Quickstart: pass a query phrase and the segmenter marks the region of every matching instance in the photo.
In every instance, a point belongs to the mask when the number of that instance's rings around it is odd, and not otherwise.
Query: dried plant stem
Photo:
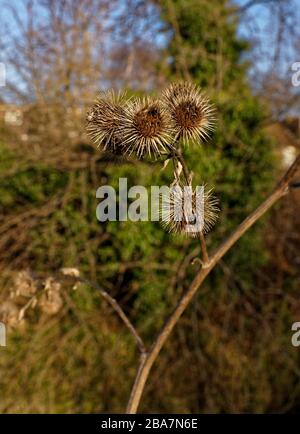
[[[182,167],[184,176],[186,182],[189,186],[192,180],[192,174],[190,173],[180,150],[175,149],[174,151],[173,158],[173,162],[176,158],[179,161]],[[205,237],[202,231],[201,233],[200,231],[199,236],[201,246],[202,258],[202,262],[203,266],[207,267],[208,262],[209,264],[209,259],[207,251]]]
[[[182,314],[205,279],[218,262],[226,253],[241,237],[254,223],[258,220],[281,198],[289,192],[289,185],[297,171],[300,165],[300,154],[295,161],[282,178],[274,190],[265,201],[242,222],[237,228],[216,250],[212,255],[206,268],[201,268],[196,275],[190,286],[184,294],[171,314],[158,334],[149,352],[142,357],[137,373],[127,408],[127,413],[132,414],[136,413],[140,402],[143,391],[151,369],[159,353]]]
[[[209,258],[206,245],[205,237],[202,231],[201,233],[200,231],[199,235],[201,247],[202,255],[203,266],[207,266],[209,263]]]
[[[190,172],[180,151],[179,150],[175,150],[174,153],[174,158],[178,160],[180,163],[182,167],[183,172],[187,185],[191,185],[190,184],[192,180],[192,177]]]
[[[139,335],[136,329],[127,316],[117,301],[102,288],[97,284],[86,279],[82,278],[77,278],[76,280],[82,283],[84,283],[90,286],[99,292],[102,296],[111,306],[115,311],[121,319],[130,332],[134,338],[142,356],[146,353],[146,349],[144,343],[142,339]]]

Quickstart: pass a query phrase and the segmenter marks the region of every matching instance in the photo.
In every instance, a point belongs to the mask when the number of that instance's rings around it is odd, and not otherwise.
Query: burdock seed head
[[[126,95],[123,93],[115,93],[114,91],[101,92],[95,103],[87,113],[87,130],[94,143],[98,146],[101,146],[104,151],[108,151],[117,154],[122,154],[122,138],[120,135],[120,124],[124,115],[124,107],[126,99]]]
[[[209,133],[213,130],[214,122],[214,110],[208,99],[202,95],[199,88],[195,85],[188,82],[173,84],[164,91],[163,96],[163,101],[170,113],[176,138],[182,139],[185,144],[187,144],[191,141],[195,142],[209,137]]]
[[[168,231],[178,234],[184,234],[188,236],[195,237],[202,233],[207,233],[214,225],[217,219],[219,210],[218,205],[218,199],[212,194],[212,190],[206,190],[205,186],[193,190],[191,186],[186,186],[177,184],[171,188],[169,194],[163,197],[161,217],[162,223]]]
[[[124,119],[121,128],[125,153],[130,155],[135,154],[138,158],[142,158],[145,154],[156,156],[164,153],[170,149],[172,141],[170,125],[171,121],[167,111],[160,101],[151,99],[147,97],[141,100],[137,99],[132,101],[126,106]]]

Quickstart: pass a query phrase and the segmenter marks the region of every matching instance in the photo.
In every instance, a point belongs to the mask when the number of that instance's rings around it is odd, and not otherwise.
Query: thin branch
[[[133,414],[137,411],[143,391],[151,369],[159,353],[182,314],[205,279],[218,262],[227,252],[242,236],[254,223],[258,220],[281,198],[288,193],[290,184],[300,166],[300,154],[295,161],[282,178],[278,185],[265,201],[242,222],[237,228],[219,247],[212,255],[207,268],[201,268],[196,275],[190,286],[184,294],[158,334],[148,354],[143,357],[140,363],[127,408],[127,413]]]
[[[191,177],[191,173],[189,171],[185,161],[180,151],[179,151],[175,149],[174,152],[174,158],[176,158],[180,163],[182,167],[184,176],[186,181],[187,185],[190,185],[192,176]]]
[[[121,319],[130,332],[134,338],[141,354],[143,355],[146,354],[146,348],[142,339],[138,333],[136,329],[122,309],[116,300],[108,293],[96,283],[83,278],[77,278],[76,280],[80,282],[84,283],[90,286],[99,292],[102,296],[111,306],[115,311]]]
[[[209,263],[209,258],[207,250],[205,237],[202,231],[201,233],[200,231],[199,235],[201,247],[202,255],[203,264],[201,264],[205,267],[207,267]]]

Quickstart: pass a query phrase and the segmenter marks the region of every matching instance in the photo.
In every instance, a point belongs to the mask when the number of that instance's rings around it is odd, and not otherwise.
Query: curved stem
[[[146,349],[143,341],[136,329],[121,307],[115,299],[108,293],[96,283],[83,278],[77,278],[76,280],[80,282],[84,283],[92,287],[100,293],[104,299],[108,302],[118,315],[130,332],[134,338],[139,349],[141,354],[146,354]]]

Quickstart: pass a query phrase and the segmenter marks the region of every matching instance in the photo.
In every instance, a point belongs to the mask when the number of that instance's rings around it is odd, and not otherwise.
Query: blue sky
[[[276,67],[278,72],[284,75],[290,70],[292,63],[300,60],[300,52],[297,53],[291,43],[293,39],[289,37],[288,27],[286,25],[284,31],[279,33],[284,39],[284,48],[280,54],[280,62],[274,63],[275,52],[277,45],[278,29],[280,24],[272,14],[272,10],[266,5],[261,4],[253,7],[244,15],[239,28],[239,34],[247,39],[255,37],[260,43],[257,48],[253,48],[252,59],[257,55],[260,59],[260,64],[258,66],[261,71],[268,71]],[[300,0],[285,0],[291,8],[291,14],[286,18],[287,22],[291,29],[300,35]],[[235,3],[242,6],[248,3],[250,0],[235,0]],[[279,8],[279,3],[273,0],[273,4]],[[265,0],[267,4],[271,0]]]
[[[242,37],[247,39],[254,36],[260,42],[249,55],[250,60],[259,57],[259,62],[254,66],[261,71],[268,71],[273,67],[274,51],[277,34],[276,30],[277,24],[274,20],[274,25],[270,32],[270,15],[268,9],[262,5],[253,6],[243,17],[239,29],[239,33]],[[293,62],[300,61],[300,59],[295,58],[296,54],[291,48],[288,43],[289,39],[287,39],[284,51],[281,55],[280,60],[280,64],[275,65],[284,76],[290,68]],[[9,14],[3,6],[6,4],[17,5],[22,19],[25,19],[25,14],[21,12],[24,7],[25,1],[23,0],[0,0],[1,17],[0,21],[5,21],[9,26],[12,22]],[[295,16],[291,18],[299,23],[299,32],[300,30],[300,9],[299,4],[300,0],[287,0],[294,8]],[[237,4],[242,6],[249,2],[249,0],[232,0]],[[5,30],[4,26],[0,26],[0,38],[3,38]],[[163,43],[163,39],[157,36],[156,41],[157,45]],[[9,65],[7,65],[9,74],[13,73],[9,69]],[[0,61],[3,61],[0,54]],[[14,29],[17,33],[17,28]],[[123,2],[120,0],[120,4]]]

